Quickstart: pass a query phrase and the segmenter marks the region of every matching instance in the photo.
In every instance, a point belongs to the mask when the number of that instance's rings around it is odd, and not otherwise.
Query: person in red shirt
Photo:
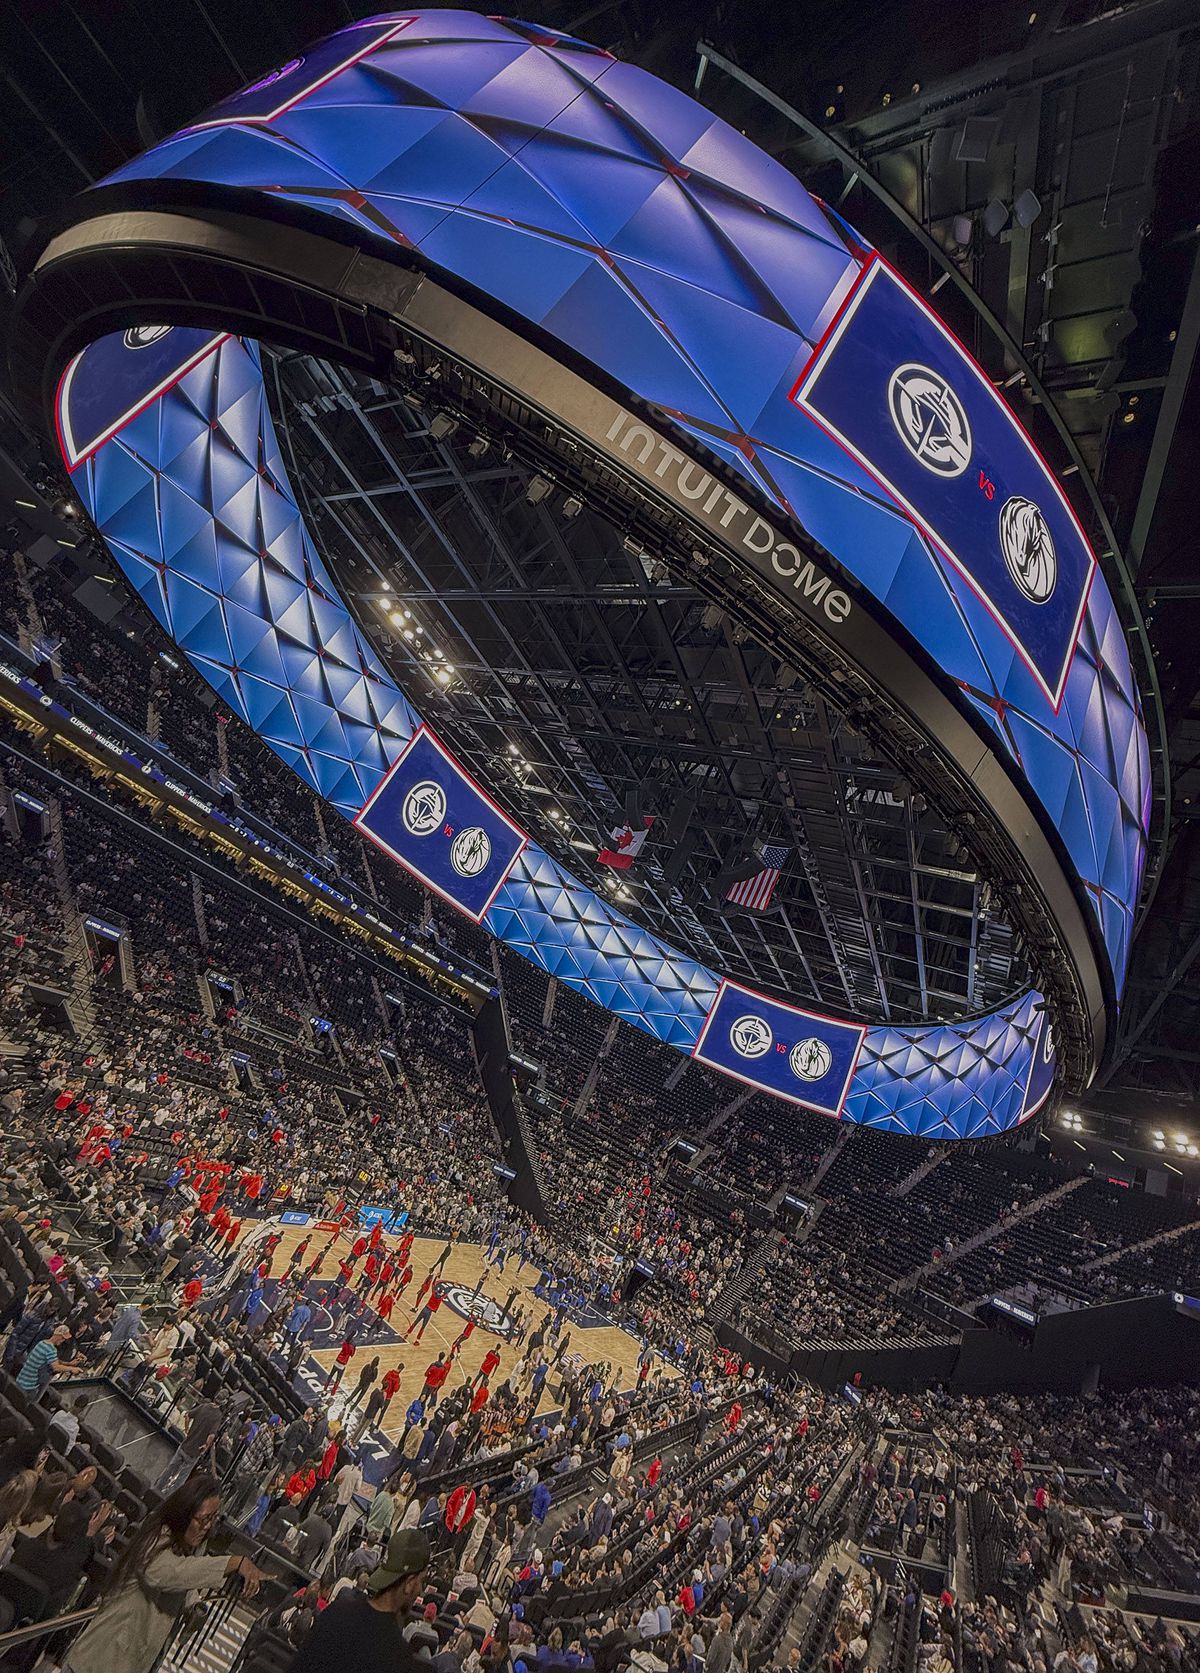
[[[203,1294],[203,1282],[199,1277],[190,1279],[183,1287],[182,1294],[183,1305],[189,1310],[197,1304]]]
[[[364,1265],[364,1270],[359,1282],[359,1289],[369,1296],[377,1283],[379,1271],[379,1262],[374,1253],[369,1252]]]
[[[369,1247],[373,1251],[378,1249],[382,1240],[382,1222],[376,1221],[371,1231],[369,1241]]]
[[[421,1308],[423,1300],[430,1289],[432,1284],[432,1272],[425,1277],[417,1293],[411,1310],[414,1314]]]
[[[339,1349],[334,1364],[330,1367],[325,1385],[327,1394],[332,1395],[339,1387],[347,1367],[357,1351],[353,1339],[347,1336]]]
[[[401,1273],[398,1288],[398,1294],[402,1294],[405,1288],[411,1283],[413,1275],[413,1270],[411,1266],[406,1266]]]
[[[657,1485],[661,1475],[662,1467],[661,1459],[656,1456],[647,1470],[646,1481],[648,1487],[654,1489]]]
[[[338,1267],[340,1278],[340,1282],[343,1287],[349,1287],[353,1276],[353,1265],[351,1260],[344,1259],[339,1262]]]
[[[482,1360],[476,1380],[485,1384],[500,1365],[500,1355],[494,1348],[490,1348]]]
[[[446,1381],[451,1367],[444,1353],[440,1354],[435,1362],[427,1367],[421,1398],[425,1406],[427,1414],[431,1412],[439,1397],[440,1392]]]
[[[741,1403],[735,1400],[731,1405],[726,1421],[727,1432],[732,1435],[736,1430],[743,1415]]]
[[[462,1329],[452,1345],[450,1351],[451,1359],[455,1356],[461,1346],[467,1341],[474,1332],[476,1321],[473,1316],[466,1320]]]
[[[411,1322],[405,1334],[405,1340],[413,1329],[417,1327],[417,1334],[416,1341],[420,1341],[430,1320],[439,1309],[442,1303],[442,1296],[435,1286],[430,1292],[418,1317]]]
[[[351,1260],[355,1262],[365,1253],[368,1245],[368,1241],[366,1237],[360,1235],[355,1241],[352,1246],[351,1253]]]
[[[234,1250],[242,1229],[242,1223],[239,1219],[229,1224],[227,1229],[224,1233],[224,1241],[226,1246],[230,1251]]]
[[[381,1321],[386,1323],[390,1322],[395,1303],[396,1297],[393,1292],[387,1292],[381,1298],[378,1305],[378,1314]]]
[[[390,1368],[384,1375],[381,1382],[381,1390],[385,1397],[380,1416],[383,1416],[399,1388],[401,1379],[400,1374],[403,1369],[403,1362]]]
[[[315,1487],[318,1479],[316,1469],[311,1461],[306,1461],[290,1476],[286,1490],[287,1494],[298,1506]]]
[[[388,1287],[395,1272],[395,1268],[390,1258],[385,1258],[383,1263],[379,1270],[378,1282],[375,1287],[381,1292],[385,1291]]]
[[[470,1414],[476,1414],[480,1412],[488,1399],[489,1390],[486,1382],[481,1382],[472,1395],[470,1406]]]

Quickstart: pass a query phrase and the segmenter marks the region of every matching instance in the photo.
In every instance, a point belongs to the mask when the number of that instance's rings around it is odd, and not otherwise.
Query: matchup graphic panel
[[[1095,557],[1054,477],[979,365],[913,291],[878,257],[869,263],[795,391],[794,400],[880,482],[969,582],[1036,677],[1056,710],[1075,648],[1095,568]]]
[[[760,1089],[835,1117],[841,1115],[867,1027],[837,1020],[769,999],[729,979],[723,981],[692,1053],[700,1061]]]
[[[422,725],[352,823],[382,850],[477,923],[481,922],[529,838],[470,777],[429,729]]]

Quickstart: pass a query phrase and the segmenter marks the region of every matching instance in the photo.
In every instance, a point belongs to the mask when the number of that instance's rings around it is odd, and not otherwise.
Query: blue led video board
[[[260,193],[269,218],[322,214],[378,256],[396,252],[508,312],[630,394],[686,447],[695,440],[816,542],[924,648],[1024,783],[1065,845],[1121,986],[1142,868],[1149,803],[1148,752],[1121,623],[1068,502],[962,348],[871,252],[848,248],[839,228],[783,167],[688,96],[595,48],[533,25],[440,10],[368,21],[315,46],[116,173],[114,182],[178,180]],[[719,976],[640,929],[552,859],[508,824],[487,864],[508,869],[470,889],[448,857],[397,840],[396,802],[380,789],[422,722],[358,630],[303,525],[274,437],[254,346],[237,338],[147,325],[97,342],[69,366],[59,391],[60,440],[81,494],[138,594],[225,701],[310,785],[468,911],[541,967],[663,1041],[716,1056],[730,991]],[[1051,1086],[1040,994],[1025,994],[986,1018],[910,1029],[842,1024],[786,1006],[768,1053],[729,1065],[754,1084],[872,1126],[951,1139],[1001,1131],[1029,1117]],[[829,1072],[807,1079],[779,1066],[809,1040],[830,1049]],[[856,1063],[839,1083],[828,1026],[862,1037]],[[801,1057],[809,1074],[824,1063],[815,1047]]]
[[[1149,755],[1122,626],[1102,576],[1085,589],[1092,558],[1064,495],[1050,488],[1022,431],[988,401],[963,350],[900,290],[861,239],[848,249],[841,219],[828,215],[782,165],[684,93],[588,44],[529,23],[450,10],[381,17],[333,36],[116,172],[111,181],[203,181],[260,193],[272,219],[315,211],[384,256],[397,251],[457,280],[603,371],[794,519],[924,647],[1028,785],[1069,854],[1107,950],[1118,991],[1124,978],[1144,860],[1150,797]],[[971,480],[987,479],[978,507],[967,508],[966,477],[941,479],[902,459],[892,406],[921,443],[920,415],[951,382],[973,429]],[[799,404],[796,387],[847,300],[913,340],[913,355],[879,366],[870,400],[836,370],[866,343],[851,325]],[[1056,584],[1045,600],[1049,548],[1053,548]],[[917,370],[885,389],[909,361]]]

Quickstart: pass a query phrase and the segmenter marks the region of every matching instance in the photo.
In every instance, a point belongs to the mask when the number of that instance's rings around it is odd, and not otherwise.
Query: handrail
[[[55,1631],[81,1625],[90,1620],[98,1613],[99,1604],[84,1609],[71,1611],[45,1621],[35,1622],[0,1633],[0,1655],[14,1647]]]

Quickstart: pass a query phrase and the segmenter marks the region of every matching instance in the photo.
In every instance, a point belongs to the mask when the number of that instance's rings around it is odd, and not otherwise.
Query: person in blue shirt
[[[263,1301],[263,1285],[256,1276],[252,1282],[245,1299],[242,1310],[247,1326],[252,1326],[254,1318]]]
[[[539,1481],[532,1490],[531,1499],[531,1515],[533,1520],[539,1524],[543,1523],[552,1503],[552,1496],[549,1488],[544,1481]]]
[[[38,1398],[56,1373],[64,1373],[77,1369],[69,1362],[61,1361],[58,1356],[58,1349],[72,1338],[68,1325],[61,1324],[30,1349],[16,1378],[17,1387],[25,1394]]]
[[[405,1415],[405,1425],[401,1445],[411,1429],[422,1422],[425,1414],[425,1406],[419,1397],[415,1397],[407,1409]]]
[[[290,1370],[294,1371],[298,1363],[303,1347],[304,1336],[312,1317],[312,1310],[305,1300],[301,1297],[292,1308],[284,1325],[284,1332],[289,1344],[288,1362]]]

